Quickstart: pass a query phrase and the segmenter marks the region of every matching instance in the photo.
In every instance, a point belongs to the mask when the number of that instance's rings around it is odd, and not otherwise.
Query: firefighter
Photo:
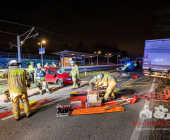
[[[23,104],[24,110],[26,114],[27,117],[29,118],[31,115],[29,104],[29,102],[27,92],[27,87],[30,87],[31,77],[30,79],[29,73],[25,70],[19,67],[20,64],[21,66],[21,63],[19,63],[15,60],[11,60],[9,63],[9,69],[4,71],[0,74],[0,78],[3,79],[5,79],[6,77],[8,84],[8,91],[4,94],[7,95],[5,100],[8,101],[7,97],[8,97],[10,93],[10,97],[12,101],[13,110],[14,116],[17,121],[19,121],[20,117],[19,99],[21,99],[21,100]],[[9,94],[8,92],[9,90]]]
[[[70,74],[72,77],[73,82],[73,86],[72,90],[74,90],[77,84],[79,89],[80,85],[79,74],[79,70],[77,65],[75,65],[74,61],[71,61],[72,69],[70,73]]]
[[[37,64],[37,69],[36,69],[34,74],[34,78],[38,87],[39,87],[39,91],[42,96],[42,87],[43,85],[46,89],[46,93],[50,94],[49,89],[47,83],[45,79],[45,74],[46,76],[45,70],[46,69],[42,68],[40,63]]]
[[[137,63],[135,61],[134,66],[134,71],[138,70],[137,69]]]
[[[111,75],[107,74],[98,74],[100,75],[96,75],[98,76],[96,77],[89,82],[90,86],[94,86],[96,84],[98,86],[102,88],[106,88],[106,93],[103,99],[103,102],[107,102],[109,100],[109,96],[111,96],[112,101],[113,100],[115,99],[114,88],[117,82],[116,81]]]
[[[48,63],[46,63],[44,67],[49,67]]]
[[[53,61],[52,63],[52,67],[57,67],[55,63]]]
[[[31,83],[34,83],[34,62],[30,62],[32,63],[28,66],[28,71],[31,78]]]

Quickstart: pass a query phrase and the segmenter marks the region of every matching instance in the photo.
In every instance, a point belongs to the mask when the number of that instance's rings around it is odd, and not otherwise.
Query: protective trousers
[[[80,86],[80,82],[77,77],[78,76],[72,76],[73,86],[74,89],[76,86],[76,85]]]
[[[39,86],[39,91],[41,95],[42,93],[42,86],[44,86],[46,90],[46,92],[49,92],[49,89],[46,81],[44,81],[38,80],[37,83],[38,88]]]
[[[19,94],[14,93],[10,93],[11,101],[12,101],[13,111],[15,119],[19,119],[20,115],[19,98],[20,99],[21,99],[23,106],[25,112],[27,116],[30,115],[31,111],[30,113],[30,109],[29,102],[27,92],[23,93],[19,93]]]
[[[34,83],[34,74],[33,73],[29,73],[29,74],[31,78],[31,83]]]
[[[106,90],[106,93],[104,97],[104,100],[107,100],[109,97],[110,96],[115,98],[114,89],[114,88],[116,84],[116,82],[112,81],[109,85]]]

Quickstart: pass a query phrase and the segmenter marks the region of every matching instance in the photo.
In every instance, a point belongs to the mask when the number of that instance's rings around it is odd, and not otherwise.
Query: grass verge
[[[166,122],[165,121],[167,122],[168,120],[169,124],[169,125],[155,125],[151,126],[150,138],[148,139],[155,140],[170,140],[170,124],[170,120],[160,119],[155,118],[151,121],[156,121],[156,123],[159,123],[159,121],[164,122],[162,121]],[[170,80],[161,78],[159,78],[158,81],[158,85],[156,89],[155,90],[155,94],[157,95],[164,94],[164,89],[167,88],[170,90]],[[154,102],[154,107],[159,107],[159,105],[163,105],[163,107],[168,109],[168,112],[165,112],[169,114],[170,112],[170,103],[168,102]]]

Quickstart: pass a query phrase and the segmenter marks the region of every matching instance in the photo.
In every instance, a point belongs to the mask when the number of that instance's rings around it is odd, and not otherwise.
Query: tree
[[[157,34],[161,33],[165,35],[168,35],[169,37],[170,33],[170,7],[166,8],[163,9],[163,10],[159,12],[160,19],[157,23],[155,29],[154,29]]]

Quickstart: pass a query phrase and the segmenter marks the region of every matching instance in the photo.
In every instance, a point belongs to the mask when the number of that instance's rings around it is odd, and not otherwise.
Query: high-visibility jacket
[[[47,65],[43,66],[46,67],[50,67]]]
[[[98,83],[99,87],[101,85],[105,87],[108,87],[110,83],[114,83],[112,82],[117,83],[115,79],[110,75],[108,74],[104,74],[104,76],[102,80]]]
[[[73,65],[75,66],[72,66],[72,71],[71,69],[70,75],[73,77],[77,77],[75,76],[79,77],[79,70],[77,65]]]
[[[34,77],[35,80],[39,80],[44,81],[45,79],[45,74],[46,76],[45,72],[45,69],[42,69],[42,67],[39,71],[38,67],[35,72]]]
[[[30,73],[34,73],[34,69],[32,65],[29,65],[28,68],[28,72]]]
[[[0,78],[2,79],[6,78],[8,83],[8,87],[9,93],[14,93],[18,94],[22,93],[21,94],[27,91],[27,86],[25,85],[30,84],[31,79],[28,72],[27,71],[23,69],[18,67],[19,66],[12,66],[14,67],[10,67],[10,69],[4,71],[0,74]]]
[[[53,64],[53,67],[57,67],[56,64]]]

